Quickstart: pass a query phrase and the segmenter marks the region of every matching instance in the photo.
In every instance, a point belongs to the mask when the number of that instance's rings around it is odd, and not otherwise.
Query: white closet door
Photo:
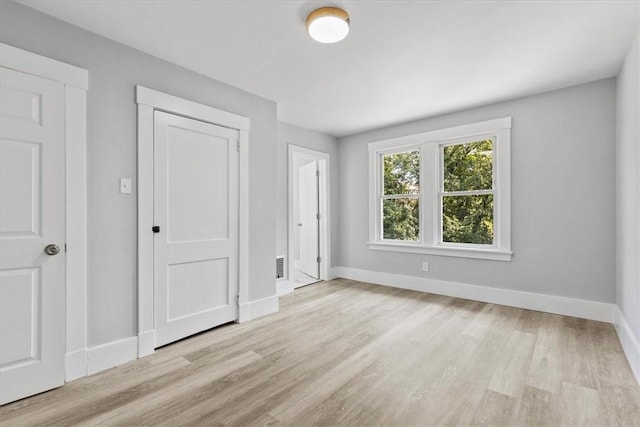
[[[162,112],[154,112],[154,224],[160,228],[154,239],[154,265],[156,346],[160,346],[213,327],[237,319],[238,267],[238,131]]]
[[[64,119],[64,89],[63,84],[0,67],[0,351],[0,405],[62,385],[64,381],[64,366],[65,196]]]

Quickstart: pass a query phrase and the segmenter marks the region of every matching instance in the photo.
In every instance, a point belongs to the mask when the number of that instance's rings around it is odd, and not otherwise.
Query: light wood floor
[[[68,384],[56,390],[0,407],[1,425],[172,425],[244,426],[263,425],[314,426],[529,425],[640,425],[640,388],[633,377],[612,325],[502,306],[336,279],[302,288],[282,299],[280,313],[240,325],[227,325],[158,350],[154,355]]]

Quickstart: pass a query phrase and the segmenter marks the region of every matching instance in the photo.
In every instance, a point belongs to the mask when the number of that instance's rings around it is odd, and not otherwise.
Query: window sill
[[[395,243],[369,242],[368,245],[369,249],[374,250],[394,252],[414,253],[456,257],[480,259],[500,261],[511,261],[513,252],[504,250],[492,249],[487,249],[452,247],[447,247],[425,246],[414,244]]]

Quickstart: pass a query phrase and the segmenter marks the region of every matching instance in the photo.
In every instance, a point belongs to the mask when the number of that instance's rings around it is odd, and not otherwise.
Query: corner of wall
[[[71,381],[87,375],[87,351],[85,348],[66,353],[65,356],[65,382],[69,382]]]
[[[276,280],[277,296],[280,297],[286,295],[294,291],[294,283],[287,280],[282,279],[282,280]]]
[[[91,375],[99,372],[125,363],[137,359],[138,355],[138,336],[119,340],[88,349],[86,354],[87,360],[87,375]]]
[[[614,325],[626,356],[637,381],[640,385],[640,344],[632,332],[627,320],[619,307],[616,306],[615,321]]]
[[[635,37],[627,54],[617,79],[616,123],[616,295],[615,328],[636,380],[640,383],[640,268],[638,262],[640,255],[640,227],[637,220],[640,215],[640,187],[636,184],[640,178],[640,100],[638,96],[640,92],[640,30]]]
[[[239,323],[242,323],[275,313],[279,312],[279,298],[277,294],[272,296],[249,302],[242,304],[240,304],[239,309],[240,310]]]

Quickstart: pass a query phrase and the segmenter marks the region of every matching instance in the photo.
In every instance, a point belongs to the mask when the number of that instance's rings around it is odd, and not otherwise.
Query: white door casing
[[[65,269],[64,305],[65,327],[63,344],[66,351],[64,355],[65,363],[64,372],[65,380],[70,381],[87,374],[86,345],[86,94],[89,87],[89,75],[86,70],[2,43],[0,43],[0,66],[6,69],[13,70],[61,84],[64,92],[62,109],[64,133],[64,144],[65,214],[66,227],[62,227],[65,234],[66,250],[64,258],[66,262]],[[41,118],[46,118],[41,110]]]
[[[319,254],[319,206],[318,165],[317,159],[299,167],[297,172],[298,182],[297,188],[298,236],[299,257],[296,261],[299,269],[308,275],[314,278],[319,278],[319,264],[318,260]]]
[[[0,403],[4,403],[59,386],[64,383],[65,315],[65,149],[64,84],[5,68],[0,68],[1,95],[0,120],[0,351]],[[45,254],[44,249],[49,244],[59,251],[54,255]]]
[[[156,111],[154,115],[154,225],[160,228],[154,236],[155,327],[155,345],[160,346],[227,322],[236,320],[238,316],[238,131],[167,113]]]
[[[138,358],[154,353],[156,345],[154,286],[154,248],[155,234],[151,232],[154,221],[154,115],[158,110],[235,130],[239,133],[239,204],[238,261],[238,304],[239,308],[238,322],[250,320],[248,279],[249,265],[249,196],[249,147],[250,119],[205,105],[141,86],[136,86],[135,93],[138,115],[138,154],[137,158],[138,174],[137,181],[138,203]]]

